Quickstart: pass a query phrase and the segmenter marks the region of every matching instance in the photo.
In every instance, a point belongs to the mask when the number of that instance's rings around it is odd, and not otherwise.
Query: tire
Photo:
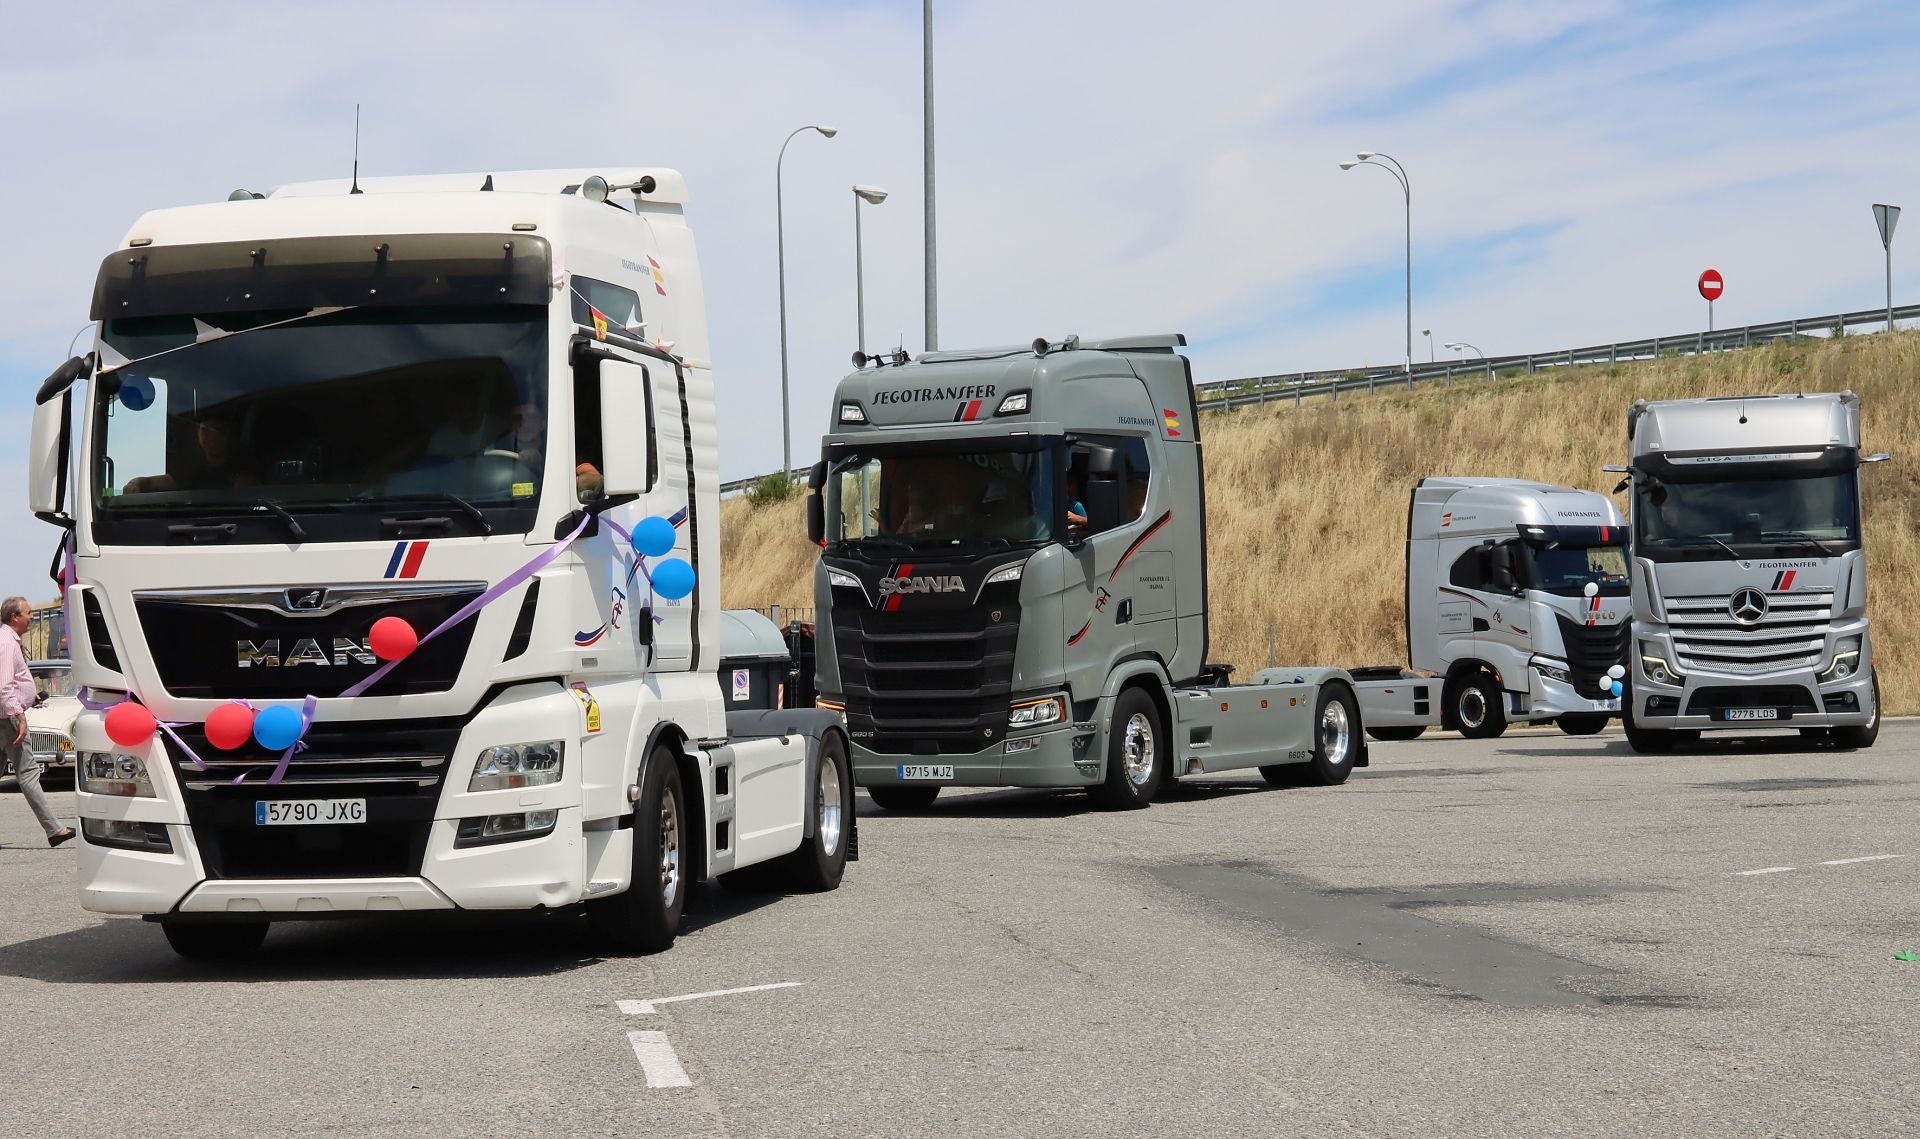
[[[640,798],[635,809],[633,827],[633,866],[628,888],[625,892],[587,903],[587,914],[592,934],[606,947],[618,953],[645,954],[669,949],[679,932],[690,884],[688,879],[695,849],[676,750],[662,743],[649,755]]]
[[[1497,683],[1487,673],[1475,672],[1461,678],[1451,687],[1449,699],[1452,716],[1462,736],[1471,739],[1499,738],[1507,728],[1501,691]]]
[[[1678,730],[1641,728],[1633,717],[1634,696],[1630,687],[1622,695],[1622,723],[1626,739],[1631,749],[1640,754],[1667,754],[1680,744],[1690,744],[1699,741],[1700,733],[1698,729]]]
[[[1570,736],[1584,736],[1596,734],[1605,728],[1610,717],[1604,714],[1571,714],[1558,717],[1554,722],[1561,732]]]
[[[1359,749],[1361,722],[1357,703],[1351,691],[1345,685],[1335,683],[1323,687],[1315,704],[1312,758],[1306,762],[1262,766],[1259,770],[1265,781],[1276,786],[1305,785],[1331,786],[1345,783],[1353,768],[1353,762]]]
[[[898,784],[869,786],[866,790],[876,806],[889,811],[925,811],[937,798],[941,789],[939,785],[923,785]]]
[[[1872,719],[1865,725],[1844,726],[1831,729],[1831,738],[1838,748],[1848,750],[1871,748],[1876,742],[1881,720],[1880,697],[1877,679],[1877,668],[1872,673],[1871,688],[1874,707]]]
[[[849,838],[854,812],[854,791],[846,745],[837,732],[828,732],[821,746],[813,795],[809,797],[814,814],[814,835],[804,840],[799,848],[769,865],[772,881],[792,892],[827,892],[839,887],[845,868]]]
[[[168,921],[160,923],[170,947],[181,957],[198,960],[234,960],[249,957],[258,952],[271,925],[267,921],[236,923],[188,923]]]
[[[1148,807],[1159,790],[1168,766],[1168,737],[1158,706],[1143,688],[1133,687],[1123,690],[1116,699],[1109,731],[1105,780],[1088,791],[1096,804],[1108,810],[1133,810]]]
[[[1419,738],[1427,728],[1423,724],[1414,726],[1398,726],[1366,727],[1366,734],[1377,741],[1390,742],[1400,742],[1409,741]]]

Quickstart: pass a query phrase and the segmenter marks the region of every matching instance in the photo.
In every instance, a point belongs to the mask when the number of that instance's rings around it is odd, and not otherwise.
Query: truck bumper
[[[1847,679],[1822,684],[1813,669],[1762,677],[1738,677],[1689,674],[1683,686],[1662,685],[1637,675],[1631,693],[1634,719],[1638,727],[1659,730],[1751,731],[1764,728],[1813,728],[1866,725],[1877,716],[1871,670],[1864,670]],[[1755,708],[1773,708],[1778,718],[1768,720],[1728,719],[1727,712]]]
[[[1544,676],[1534,669],[1529,668],[1531,691],[1527,696],[1529,707],[1524,713],[1509,708],[1511,718],[1539,721],[1555,719],[1563,715],[1596,715],[1617,716],[1621,714],[1621,702],[1618,698],[1594,699],[1578,692],[1572,683],[1560,681]],[[1509,704],[1513,702],[1510,693]]]
[[[553,830],[542,837],[466,848],[455,847],[458,820],[435,820],[420,876],[209,879],[205,875],[189,824],[166,824],[172,852],[123,850],[90,842],[83,831],[78,843],[83,907],[94,912],[137,915],[204,914],[315,917],[337,913],[409,911],[452,908],[517,910],[565,906],[583,897],[580,809],[562,808]]]
[[[852,743],[852,759],[856,786],[919,784],[996,787],[1073,788],[1095,785],[1103,779],[1104,753],[1094,745],[1098,735],[1068,726],[1012,739],[974,753],[924,756],[874,753],[857,742]],[[905,765],[952,767],[952,779],[928,780],[902,780],[899,769]],[[1034,746],[1009,754],[1006,750],[1009,743],[1017,747],[1031,739]]]

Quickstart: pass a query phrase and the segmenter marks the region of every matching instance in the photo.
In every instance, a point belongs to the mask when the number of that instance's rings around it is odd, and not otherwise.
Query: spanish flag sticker
[[[1163,409],[1163,416],[1166,435],[1174,438],[1181,437],[1180,422],[1177,411],[1169,409]]]
[[[595,339],[605,341],[609,326],[609,318],[596,307],[589,304],[589,310],[595,333]]]

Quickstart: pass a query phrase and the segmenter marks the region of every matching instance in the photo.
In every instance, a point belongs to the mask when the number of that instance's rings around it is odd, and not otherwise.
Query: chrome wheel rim
[[[837,853],[842,832],[844,807],[841,782],[838,765],[831,756],[822,755],[820,762],[817,783],[817,832],[823,852],[830,858]]]
[[[1478,728],[1485,722],[1487,706],[1484,694],[1477,688],[1464,688],[1458,703],[1458,717],[1462,726],[1470,728]]]
[[[660,881],[663,902],[670,908],[677,896],[681,880],[681,847],[679,835],[679,803],[671,790],[663,788],[660,810],[659,830],[660,836]]]
[[[1319,724],[1319,740],[1323,761],[1331,766],[1345,765],[1349,757],[1352,739],[1351,723],[1345,704],[1337,699],[1329,702],[1322,711]]]
[[[1125,726],[1123,737],[1123,756],[1127,778],[1134,787],[1143,787],[1152,775],[1155,756],[1155,742],[1152,722],[1145,713],[1135,713],[1130,717]]]

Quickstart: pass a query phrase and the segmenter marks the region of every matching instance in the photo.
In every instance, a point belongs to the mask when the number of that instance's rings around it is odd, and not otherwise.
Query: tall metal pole
[[[792,470],[791,449],[789,377],[784,261],[783,174],[784,153],[793,138],[809,130],[816,130],[829,139],[837,132],[834,128],[809,125],[794,129],[784,140],[776,161],[776,208],[781,372],[783,472]]]
[[[852,196],[855,213],[856,263],[857,348],[864,354],[864,297],[861,216],[861,198],[857,192]]]
[[[1402,185],[1405,208],[1406,272],[1406,320],[1405,369],[1411,386],[1412,344],[1411,268],[1411,201],[1410,180],[1403,166],[1391,156],[1380,152],[1361,152],[1354,161],[1340,163],[1342,169],[1350,169],[1358,165],[1375,165],[1387,170]],[[1391,166],[1375,161],[1384,158]]]
[[[1888,331],[1893,331],[1895,327],[1894,323],[1891,284],[1891,250],[1890,241],[1885,246],[1886,284],[1886,299]]]
[[[932,351],[938,348],[937,305],[935,171],[933,51],[933,0],[923,0],[923,144],[925,277],[924,290],[925,314],[925,351]]]

